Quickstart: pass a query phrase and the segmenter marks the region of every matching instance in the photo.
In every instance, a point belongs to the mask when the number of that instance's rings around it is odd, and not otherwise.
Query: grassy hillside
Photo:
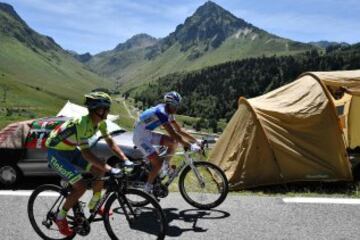
[[[276,56],[291,55],[318,48],[312,45],[297,42],[274,35],[256,27],[235,16],[209,0],[208,2],[198,8],[194,14],[186,19],[184,23],[177,26],[174,32],[146,47],[118,49],[118,48],[95,55],[88,63],[89,67],[100,74],[109,77],[123,84],[120,90],[127,90],[138,86],[144,83],[155,81],[159,78],[171,73],[192,71],[201,69],[230,61],[239,60],[256,57],[278,55]],[[124,45],[132,43],[130,38]]]
[[[288,55],[294,55],[303,51],[310,49],[302,44],[282,39],[260,37],[253,40],[250,40],[245,37],[241,39],[237,39],[234,37],[225,41],[220,47],[201,56],[195,59],[189,59],[193,51],[191,50],[181,53],[179,44],[175,44],[160,56],[152,60],[142,60],[121,70],[121,81],[126,82],[122,89],[126,90],[157,79],[170,73],[178,72],[191,71],[197,70],[234,60],[239,60],[254,57],[267,56],[267,57],[275,55],[279,56]]]
[[[192,47],[183,52],[179,43],[174,44],[161,54],[152,59],[145,58],[151,49],[133,49],[119,52],[109,51],[95,56],[89,63],[90,68],[102,75],[112,78],[119,82],[123,83],[122,90],[127,90],[133,87],[137,87],[144,83],[153,81],[170,73],[185,71],[191,71],[218,64],[230,61],[254,57],[278,55],[279,56],[296,54],[313,48],[308,45],[276,37],[261,32],[257,33],[250,33],[246,34],[237,33],[230,37],[217,48],[210,51],[202,51],[206,46],[199,45]]]
[[[0,127],[15,120],[25,119],[55,114],[63,105],[68,99],[76,103],[83,103],[83,94],[93,89],[100,87],[110,88],[114,85],[108,80],[100,77],[86,69],[86,67],[77,61],[59,46],[50,38],[39,34],[24,23],[9,4],[0,4],[0,116]]]
[[[62,106],[67,99],[77,103],[82,102],[82,98],[83,94],[97,87],[111,87],[110,81],[103,80],[94,74],[88,71],[80,64],[70,57],[62,53],[53,52],[49,53],[41,52],[35,53],[18,42],[6,37],[0,37],[0,94],[1,98],[0,107],[3,113],[9,117],[13,115],[3,109],[13,109],[13,113],[19,110],[18,118],[27,118],[29,114],[33,116],[42,116],[56,113],[58,109]],[[6,91],[6,100],[4,97]],[[10,122],[11,118],[7,118]]]
[[[179,109],[179,113],[208,120],[208,122],[202,121],[198,125],[216,129],[220,126],[218,120],[224,118],[229,121],[237,107],[238,100],[240,96],[250,98],[261,95],[292,81],[303,72],[312,71],[320,71],[351,70],[360,68],[360,44],[355,44],[350,46],[342,46],[327,48],[325,52],[315,50],[297,55],[251,58],[237,61],[229,62],[195,71],[189,72],[172,74],[159,78],[156,82],[149,84],[145,84],[140,88],[134,89],[130,95],[134,97],[136,104],[146,107],[153,105],[159,101],[164,93],[174,90],[178,91],[183,97],[182,105]]]

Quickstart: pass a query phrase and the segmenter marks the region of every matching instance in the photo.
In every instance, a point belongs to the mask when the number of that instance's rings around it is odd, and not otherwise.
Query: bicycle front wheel
[[[185,200],[191,205],[197,208],[202,209],[209,209],[214,208],[221,204],[225,199],[228,193],[228,181],[223,171],[217,166],[208,162],[200,161],[198,162],[194,162],[194,169],[191,168],[191,166],[187,166],[180,175],[179,180],[179,188],[180,192]]]
[[[32,226],[36,232],[42,239],[51,240],[66,240],[74,238],[75,234],[70,237],[66,237],[59,232],[57,226],[53,221],[55,218],[60,206],[64,200],[64,196],[61,194],[62,188],[56,185],[45,184],[40,186],[34,190],[29,199],[27,208],[28,216]]]
[[[105,204],[105,212],[104,221],[105,227],[111,239],[164,239],[167,225],[163,211],[157,201],[150,195],[138,189],[127,189],[124,194],[112,194]],[[133,206],[129,199],[135,200],[138,202],[143,202],[145,201],[149,203],[145,206]]]

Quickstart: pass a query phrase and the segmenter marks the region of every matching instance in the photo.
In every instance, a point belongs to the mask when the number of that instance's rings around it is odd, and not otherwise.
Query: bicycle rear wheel
[[[179,189],[184,199],[191,205],[197,208],[202,209],[209,209],[214,208],[221,204],[225,199],[228,193],[228,181],[224,173],[220,168],[213,164],[208,162],[201,161],[197,162],[194,162],[194,166],[197,171],[195,172],[189,165],[184,169],[180,175],[179,180]]]
[[[40,186],[34,190],[29,199],[27,208],[28,216],[32,226],[38,235],[42,238],[48,240],[66,240],[74,238],[75,234],[71,237],[67,237],[63,235],[59,232],[57,227],[53,221],[55,218],[60,206],[64,199],[64,197],[61,192],[62,188],[56,185],[45,184]]]
[[[138,189],[127,189],[125,194],[117,196],[117,194],[114,194],[106,201],[105,208],[104,225],[111,239],[164,239],[167,226],[164,213],[156,200],[148,194]],[[146,206],[142,206],[134,207],[127,199],[133,199],[135,198],[140,202],[145,201],[150,203]]]

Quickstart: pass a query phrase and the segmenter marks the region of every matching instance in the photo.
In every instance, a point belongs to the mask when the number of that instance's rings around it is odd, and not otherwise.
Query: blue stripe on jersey
[[[170,116],[165,110],[165,104],[158,104],[157,106],[149,108],[140,115],[140,120],[147,130],[153,130],[161,125],[170,121]]]

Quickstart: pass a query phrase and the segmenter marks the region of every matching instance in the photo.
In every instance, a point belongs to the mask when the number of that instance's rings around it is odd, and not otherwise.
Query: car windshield
[[[111,135],[118,132],[121,133],[125,132],[125,130],[115,123],[107,119],[106,122],[108,131]],[[87,141],[89,141],[89,145],[91,146],[97,142],[101,136],[101,135],[100,131],[98,131]]]

